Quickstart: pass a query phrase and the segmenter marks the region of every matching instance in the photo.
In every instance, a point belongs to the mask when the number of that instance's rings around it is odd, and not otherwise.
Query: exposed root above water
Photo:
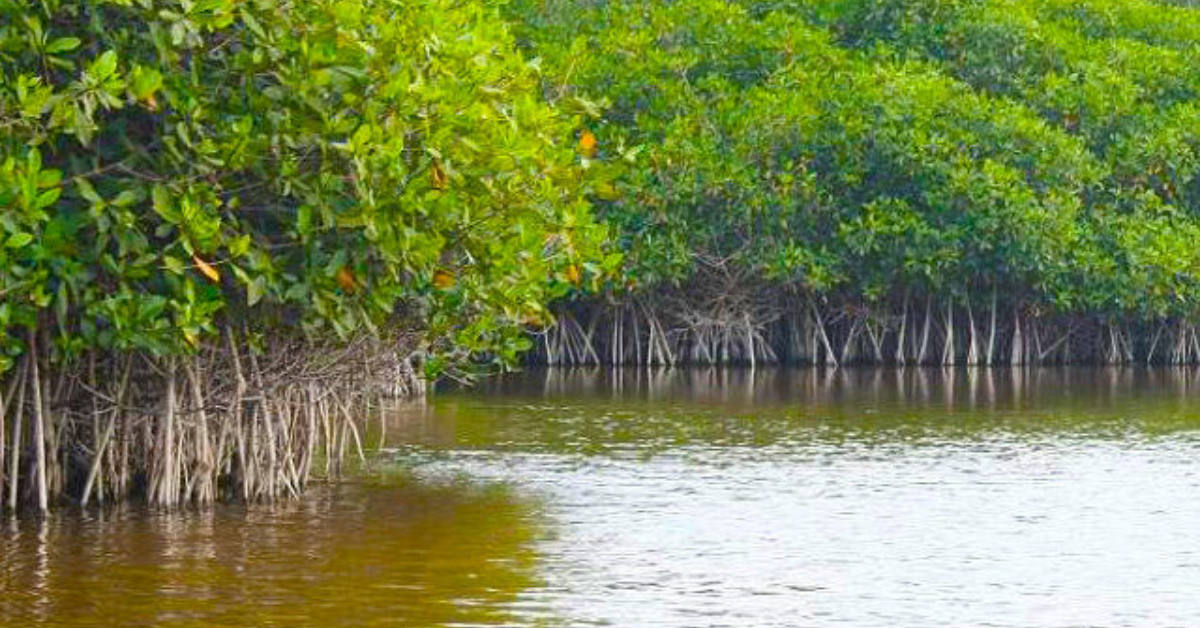
[[[55,503],[71,500],[84,505],[139,496],[154,505],[206,504],[224,498],[258,501],[297,496],[314,474],[336,474],[348,456],[362,456],[364,418],[392,399],[422,395],[424,383],[409,340],[361,338],[353,342],[320,346],[298,341],[268,341],[256,351],[236,332],[226,331],[223,343],[208,346],[189,357],[156,357],[140,352],[88,356],[65,367],[47,368],[47,353],[36,333],[29,334],[29,350],[0,388],[0,505],[11,512],[27,506],[43,511]]]
[[[904,296],[872,303],[850,298],[825,298],[790,288],[767,285],[744,278],[718,276],[683,287],[630,296],[617,300],[575,303],[559,310],[555,324],[541,332],[530,362],[551,365],[590,365],[594,364],[667,366],[679,364],[720,365],[800,364],[834,366],[846,364],[945,365],[1148,364],[1200,364],[1200,338],[1197,323],[1176,319],[1136,321],[1100,316],[1043,313],[1029,304],[1003,301],[995,290],[978,297]]]

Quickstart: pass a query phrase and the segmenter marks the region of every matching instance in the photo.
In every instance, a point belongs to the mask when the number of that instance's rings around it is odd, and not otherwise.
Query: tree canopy
[[[984,291],[1046,311],[1148,319],[1200,315],[1200,57],[1200,12],[1190,6],[1150,0],[807,0],[741,1],[389,0],[203,0],[0,0],[0,302],[1,369],[23,350],[23,329],[53,330],[56,350],[68,357],[90,349],[188,353],[229,324],[253,334],[298,333],[344,337],[396,326],[420,333],[434,369],[481,355],[506,362],[529,344],[523,331],[549,322],[548,304],[565,296],[681,286],[707,267],[733,268],[770,284],[878,303],[921,292],[958,299]]]
[[[302,2],[193,0],[0,0],[0,368],[22,350],[24,328],[41,327],[65,357],[90,349],[147,351],[159,355],[192,351],[226,323],[256,334],[306,333],[345,337],[395,324],[422,333],[434,368],[467,354],[509,358],[526,344],[524,325],[544,319],[546,302],[603,274],[605,228],[594,221],[586,197],[596,180],[582,168],[575,137],[586,110],[549,106],[541,97],[539,68],[516,50],[507,26],[487,3],[443,0],[306,0]]]
[[[1025,0],[805,0],[768,2],[693,0],[668,2],[517,0],[508,11],[528,52],[545,60],[548,93],[609,99],[600,148],[615,162],[640,150],[617,194],[597,201],[601,214],[619,231],[633,285],[685,282],[702,263],[730,265],[819,294],[841,293],[873,301],[912,291],[944,295],[997,290],[1008,299],[1060,312],[1147,318],[1200,315],[1200,165],[1196,106],[1199,11],[1154,2]]]

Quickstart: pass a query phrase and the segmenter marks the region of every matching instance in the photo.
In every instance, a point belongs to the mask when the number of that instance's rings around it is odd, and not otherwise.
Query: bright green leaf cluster
[[[228,324],[263,333],[353,334],[389,326],[421,332],[436,365],[485,354],[508,359],[522,346],[526,324],[544,319],[545,303],[604,275],[617,260],[603,251],[606,231],[593,220],[587,200],[599,180],[582,166],[574,135],[583,118],[549,106],[541,95],[539,69],[524,58],[493,8],[482,2],[447,0],[99,0],[0,0],[0,341],[8,357],[20,352],[21,327],[54,328],[62,356],[90,348],[174,353],[191,351]]]

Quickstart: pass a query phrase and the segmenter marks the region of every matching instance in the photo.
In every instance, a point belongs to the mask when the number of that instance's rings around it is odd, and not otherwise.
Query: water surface
[[[1200,618],[1200,371],[1131,369],[953,370],[839,370],[539,371],[440,394],[428,405],[396,411],[372,441],[385,443],[369,476],[320,488],[299,503],[265,507],[224,506],[207,513],[154,513],[133,509],[8,522],[0,533],[0,625],[9,626],[568,626],[681,627],[862,626],[1197,626]]]

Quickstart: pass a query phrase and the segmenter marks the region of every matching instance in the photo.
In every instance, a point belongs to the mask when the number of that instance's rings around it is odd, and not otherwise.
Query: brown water
[[[0,522],[0,626],[738,626],[1197,626],[1200,614],[1200,372],[1176,370],[908,371],[545,371],[491,381],[475,390],[440,393],[426,408],[408,408],[392,417],[370,475],[315,490],[301,502],[270,507],[223,506],[204,513],[154,513],[138,508]]]

